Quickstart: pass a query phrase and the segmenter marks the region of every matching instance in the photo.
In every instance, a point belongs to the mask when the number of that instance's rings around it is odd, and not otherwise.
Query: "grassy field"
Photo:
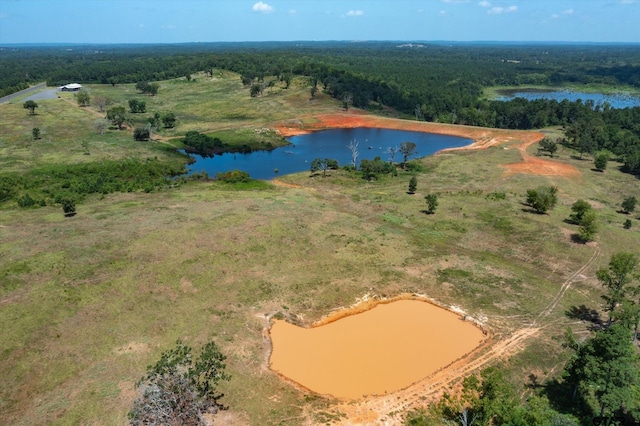
[[[601,305],[595,270],[606,264],[614,251],[638,251],[640,221],[634,218],[631,230],[622,229],[625,216],[617,212],[625,195],[640,198],[637,178],[619,172],[613,162],[605,173],[592,172],[593,162],[574,159],[572,151],[560,149],[555,161],[570,163],[581,171],[578,178],[514,174],[506,177],[501,165],[520,161],[517,138],[485,150],[444,153],[421,160],[426,170],[418,174],[417,194],[406,194],[410,173],[367,182],[346,171],[333,171],[326,179],[303,173],[281,177],[288,187],[267,183],[248,190],[217,182],[194,182],[161,192],[116,194],[88,198],[71,218],[64,217],[60,208],[19,209],[12,201],[0,205],[0,377],[0,423],[21,425],[68,424],[122,425],[137,393],[133,385],[153,362],[179,338],[196,348],[213,338],[226,354],[232,380],[222,385],[229,408],[221,422],[240,424],[316,424],[343,417],[332,400],[303,392],[268,370],[267,317],[276,313],[300,324],[309,324],[367,294],[388,298],[402,293],[424,293],[444,304],[460,306],[475,318],[482,318],[495,336],[530,325],[549,304],[568,277],[598,255],[550,313],[541,332],[503,365],[512,381],[522,384],[532,372],[542,380],[558,371],[564,356],[560,338],[568,326],[583,334],[589,325],[565,314],[581,304],[597,310]],[[63,100],[42,101],[33,118],[18,104],[0,105],[0,167],[3,172],[21,172],[50,163],[72,163],[134,157],[174,158],[166,142],[134,143],[130,131],[110,130],[102,137],[92,127],[97,115]],[[223,73],[212,79],[199,75],[194,83],[181,80],[162,82],[158,96],[147,99],[147,111],[174,111],[178,118],[177,129],[160,133],[166,139],[194,130],[213,132],[264,128],[275,122],[339,110],[339,105],[323,96],[311,102],[302,80],[288,90],[278,87],[252,99],[235,74]],[[577,228],[565,222],[573,202],[580,198],[590,201],[599,214],[600,228],[594,243],[580,244],[571,239]],[[557,185],[561,199],[548,215],[533,214],[523,203],[525,190],[541,185]],[[136,95],[132,86],[91,86],[92,96],[103,95],[123,103]],[[424,194],[438,192],[440,203],[435,215],[424,215]],[[29,141],[32,126],[42,128],[43,140]],[[83,155],[81,140],[90,141],[91,155]]]

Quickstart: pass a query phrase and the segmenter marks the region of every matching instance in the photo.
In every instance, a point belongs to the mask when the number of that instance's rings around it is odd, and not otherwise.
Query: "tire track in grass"
[[[444,392],[453,388],[467,376],[490,365],[495,361],[518,353],[530,338],[534,337],[544,328],[552,324],[542,324],[543,320],[549,317],[578,276],[590,267],[600,254],[600,249],[596,246],[594,251],[588,260],[565,281],[546,307],[536,318],[530,326],[521,328],[512,333],[501,337],[495,336],[486,341],[472,353],[430,376],[419,381],[407,388],[389,395],[370,397],[363,400],[352,402],[343,402],[337,404],[332,408],[346,416],[334,424],[339,425],[379,425],[390,426],[403,424],[403,414],[407,411],[437,400]]]

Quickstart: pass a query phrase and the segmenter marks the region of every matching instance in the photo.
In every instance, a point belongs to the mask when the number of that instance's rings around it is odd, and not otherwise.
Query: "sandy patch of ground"
[[[528,153],[527,150],[531,145],[540,141],[545,136],[541,133],[536,133],[535,137],[531,137],[523,140],[522,144],[517,147],[522,156],[522,162],[507,164],[502,166],[505,170],[505,174],[508,176],[516,173],[531,174],[546,176],[578,177],[580,173],[576,168],[571,165],[554,160],[535,156]]]

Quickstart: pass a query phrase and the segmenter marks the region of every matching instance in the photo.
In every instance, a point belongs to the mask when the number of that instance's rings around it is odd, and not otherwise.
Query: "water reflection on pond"
[[[342,398],[353,399],[367,395],[391,393],[400,390],[446,366],[455,360],[470,352],[480,344],[484,336],[480,329],[458,315],[426,302],[418,300],[400,300],[379,305],[363,313],[349,316],[322,326],[307,329],[298,327],[281,320],[275,321],[270,331],[273,347],[269,365],[273,370],[315,392]]]
[[[418,132],[373,128],[355,128],[351,129],[331,129],[287,138],[291,145],[269,151],[257,151],[247,154],[225,154],[207,158],[193,154],[196,162],[188,167],[191,173],[206,171],[211,177],[218,173],[236,169],[248,172],[255,179],[272,179],[281,175],[309,171],[311,163],[315,158],[325,158],[336,159],[341,167],[351,163],[351,152],[346,146],[355,139],[359,144],[358,164],[361,159],[372,159],[377,156],[387,161],[388,155],[384,152],[390,147],[399,146],[402,142],[409,141],[416,143],[417,149],[416,157],[424,157],[446,148],[462,147],[473,143],[471,139],[452,136]],[[402,161],[399,153],[395,161]]]

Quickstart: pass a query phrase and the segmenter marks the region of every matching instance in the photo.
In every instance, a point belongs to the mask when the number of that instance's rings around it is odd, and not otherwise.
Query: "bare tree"
[[[343,109],[344,107],[345,112],[347,112],[349,108],[353,103],[353,96],[349,93],[345,93],[343,96],[342,103]]]
[[[396,145],[395,147],[389,147],[386,151],[386,152],[389,156],[390,160],[390,163],[393,164],[395,163],[395,156],[397,152],[398,154],[399,149]]]
[[[414,112],[416,121],[417,121],[422,117],[422,113],[421,106],[420,104],[416,104],[416,106]]]
[[[95,126],[96,130],[101,134],[99,135],[104,135],[105,128],[107,127],[108,123],[108,121],[104,119],[98,119],[97,121],[96,119]]]
[[[105,112],[108,106],[110,106],[112,103],[111,99],[108,98],[103,96],[96,96],[94,99],[94,104],[98,109],[99,112]]]
[[[351,163],[354,168],[357,168],[357,159],[359,155],[358,147],[360,143],[356,140],[352,140],[347,146],[347,147],[351,152]]]

